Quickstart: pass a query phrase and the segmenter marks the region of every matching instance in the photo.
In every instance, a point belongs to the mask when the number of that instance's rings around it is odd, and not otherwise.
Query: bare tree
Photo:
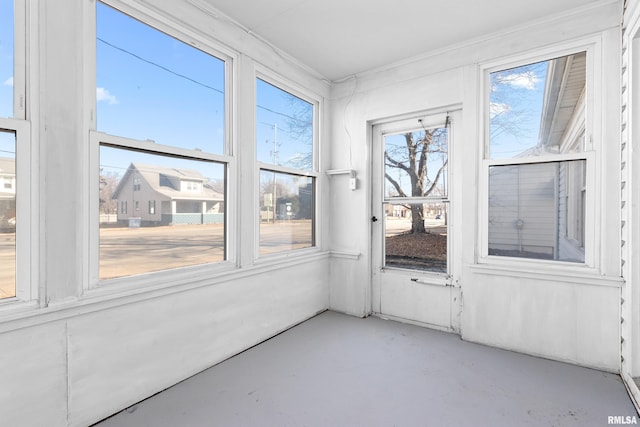
[[[385,178],[393,186],[399,197],[426,197],[430,195],[437,189],[448,163],[447,150],[447,128],[426,129],[421,137],[419,133],[404,133],[405,145],[390,146],[385,151]],[[413,203],[406,206],[411,210],[412,220],[411,233],[424,233],[424,203]],[[405,173],[410,178],[409,195],[398,180],[394,179],[389,172],[389,168],[398,169]],[[438,166],[434,174],[428,168],[434,164],[429,162],[436,152],[444,155],[442,164]]]
[[[112,196],[119,182],[119,176],[112,172],[106,172],[100,171],[99,198],[99,207],[100,213],[109,214],[117,212],[117,201],[112,199]]]

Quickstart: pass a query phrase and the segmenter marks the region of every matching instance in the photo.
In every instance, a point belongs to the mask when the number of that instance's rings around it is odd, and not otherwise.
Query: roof
[[[193,200],[224,201],[224,195],[214,190],[209,183],[209,180],[196,170],[171,168],[170,167],[137,163],[131,163],[125,174],[120,181],[112,196],[116,200],[125,183],[129,181],[132,174],[137,173],[155,192],[172,200]],[[167,185],[162,185],[173,180],[178,181],[191,181],[198,182],[203,184],[203,192],[196,194],[186,193]]]
[[[574,117],[576,106],[580,105],[580,100],[584,93],[586,81],[586,53],[582,52],[577,54],[560,58],[550,61],[547,76],[539,138],[541,144],[547,147],[558,147],[562,142],[566,131],[570,128],[569,124]]]

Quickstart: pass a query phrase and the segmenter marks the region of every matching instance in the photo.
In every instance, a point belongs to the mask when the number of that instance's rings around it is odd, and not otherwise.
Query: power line
[[[99,41],[113,48],[131,56],[139,60],[168,72],[176,76],[192,82],[196,84],[209,89],[217,92],[224,95],[224,91],[208,85],[192,78],[174,71],[164,66],[154,62],[146,59],[136,54],[125,49],[115,45],[99,37],[96,37],[98,41]]]
[[[298,122],[307,123],[311,123],[307,120],[306,120],[291,116],[281,112],[276,111],[266,107],[257,104],[257,108],[259,108],[277,115],[279,115]]]
[[[142,57],[141,56],[121,47],[111,43],[99,37],[96,37],[97,40],[110,47],[133,57],[141,61],[156,67],[176,76],[192,82],[196,84],[224,95],[224,91],[201,82],[185,75],[172,70],[167,67]],[[289,119],[298,122],[305,123],[309,123],[309,121],[280,112],[258,104],[256,107],[272,113]]]

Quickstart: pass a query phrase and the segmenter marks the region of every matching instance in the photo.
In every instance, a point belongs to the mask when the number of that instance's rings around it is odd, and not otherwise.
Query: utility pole
[[[276,174],[274,171],[273,176],[273,203],[272,201],[273,207],[273,223],[276,223],[277,209],[277,205],[276,182]],[[274,123],[273,130],[274,128],[274,138],[273,161],[273,165],[277,165],[278,150],[277,143],[277,123]]]

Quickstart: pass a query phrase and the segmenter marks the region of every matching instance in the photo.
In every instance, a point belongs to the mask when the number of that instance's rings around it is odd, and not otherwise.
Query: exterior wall
[[[450,280],[454,290],[451,301],[461,297],[463,302],[446,318],[452,329],[458,331],[464,339],[610,371],[620,371],[620,237],[618,232],[620,221],[619,211],[610,207],[619,205],[620,184],[619,180],[620,154],[616,141],[619,133],[619,51],[621,3],[608,2],[567,15],[465,44],[428,56],[358,76],[336,85],[332,91],[332,120],[344,126],[334,126],[331,135],[331,169],[354,169],[363,184],[357,191],[350,191],[343,176],[333,176],[331,183],[331,250],[330,309],[363,316],[375,311],[371,305],[371,259],[369,255],[373,225],[367,220],[371,215],[369,178],[371,174],[370,153],[371,123],[437,108],[462,105],[463,134],[455,138],[457,157],[451,156],[452,192],[450,223],[452,272]],[[515,262],[480,263],[481,244],[480,201],[488,196],[480,192],[483,173],[481,151],[480,65],[535,52],[594,35],[602,42],[602,51],[596,53],[595,86],[602,95],[602,103],[596,103],[592,137],[603,147],[594,164],[594,196],[600,200],[595,209],[599,219],[589,232],[597,243],[593,269],[569,268],[558,265]],[[428,283],[418,286],[411,284],[402,295],[389,295],[407,302],[428,300],[432,289]],[[360,154],[348,165],[349,152]],[[388,302],[395,307],[403,306],[399,299]]]
[[[490,249],[506,253],[519,252],[532,252],[551,259],[557,254],[557,229],[556,206],[557,168],[553,165],[541,164],[539,165],[509,166],[496,167],[490,171],[489,186],[489,203],[490,207],[488,228]]]

